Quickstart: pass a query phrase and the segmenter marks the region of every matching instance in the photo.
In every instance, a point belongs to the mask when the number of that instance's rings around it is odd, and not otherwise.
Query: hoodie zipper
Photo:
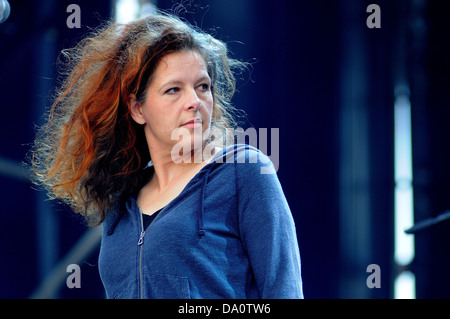
[[[140,221],[141,231],[139,239],[137,244],[139,248],[139,299],[143,299],[143,278],[142,265],[143,245],[145,233],[143,221],[143,216],[141,211],[139,208],[140,217]]]
[[[141,231],[139,237],[138,243],[137,244],[139,248],[139,299],[143,299],[143,273],[142,269],[143,249],[144,237],[146,233],[144,227],[143,214],[140,208],[139,207],[140,223]],[[158,216],[156,216],[150,223],[147,227],[148,228],[154,221]]]

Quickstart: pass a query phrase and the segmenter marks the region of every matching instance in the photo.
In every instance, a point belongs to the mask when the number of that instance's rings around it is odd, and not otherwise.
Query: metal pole
[[[102,226],[88,229],[84,234],[63,259],[60,260],[49,273],[34,292],[30,295],[30,299],[47,299],[52,298],[57,295],[58,292],[68,277],[67,268],[70,264],[75,264],[79,265],[84,259],[88,258],[93,251],[99,246],[102,234]]]

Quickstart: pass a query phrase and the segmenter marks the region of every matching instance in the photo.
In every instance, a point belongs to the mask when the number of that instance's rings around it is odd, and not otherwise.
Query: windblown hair
[[[47,189],[50,199],[58,199],[71,206],[72,210],[83,215],[90,225],[97,225],[103,222],[107,212],[117,200],[123,199],[139,190],[147,179],[143,169],[151,159],[142,126],[135,123],[130,114],[128,96],[133,93],[139,102],[145,101],[148,86],[152,78],[155,67],[164,56],[172,52],[187,50],[197,50],[205,60],[211,81],[214,102],[211,126],[212,139],[235,125],[231,100],[235,90],[234,70],[241,70],[245,63],[229,58],[226,44],[172,15],[163,12],[126,24],[108,23],[80,42],[76,47],[61,52],[62,81],[55,95],[53,103],[46,116],[46,123],[38,129],[35,141],[29,153],[29,159],[34,175],[33,181]]]

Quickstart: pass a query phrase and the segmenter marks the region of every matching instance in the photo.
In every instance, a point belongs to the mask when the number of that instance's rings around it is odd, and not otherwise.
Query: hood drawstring
[[[207,170],[203,179],[203,181],[199,206],[198,210],[197,210],[198,230],[198,235],[201,237],[205,235],[204,222],[204,202],[206,186],[210,170]]]

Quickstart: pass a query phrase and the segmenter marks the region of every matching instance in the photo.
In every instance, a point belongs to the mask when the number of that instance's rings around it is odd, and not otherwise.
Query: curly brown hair
[[[127,24],[108,23],[84,39],[74,48],[62,51],[60,58],[62,81],[56,92],[53,104],[46,115],[45,124],[39,128],[33,145],[28,156],[34,175],[33,181],[47,190],[50,198],[62,200],[76,212],[82,214],[90,225],[97,225],[103,222],[106,214],[117,200],[126,198],[140,189],[148,178],[143,169],[151,159],[143,129],[131,119],[128,97],[133,93],[139,101],[145,101],[146,91],[156,66],[161,59],[171,51],[194,50],[200,53],[205,60],[212,85],[214,103],[211,127],[211,136],[229,136],[223,131],[235,127],[231,102],[235,89],[234,71],[245,67],[245,63],[230,58],[225,44],[175,16],[160,12]]]

